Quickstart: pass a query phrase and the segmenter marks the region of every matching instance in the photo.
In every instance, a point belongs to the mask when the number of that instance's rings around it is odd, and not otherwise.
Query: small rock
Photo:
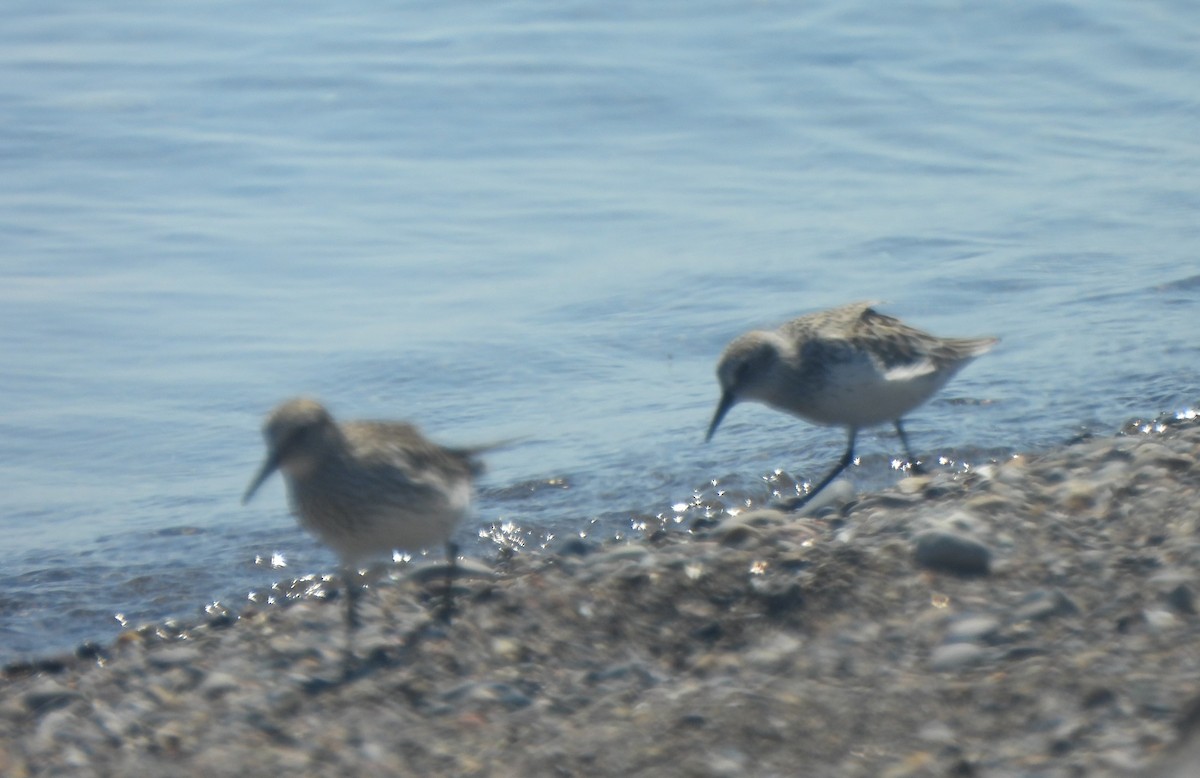
[[[285,633],[271,636],[266,644],[270,652],[280,657],[292,660],[315,654],[316,650],[311,640],[307,639],[302,635],[291,633]]]
[[[803,642],[793,635],[786,633],[778,633],[764,639],[744,653],[744,659],[748,665],[769,671],[783,671],[790,667],[803,652]]]
[[[493,568],[480,561],[468,557],[457,561],[453,566],[453,576],[454,580],[487,579],[494,578],[496,574]],[[411,580],[422,584],[437,580],[445,580],[452,567],[446,561],[437,563],[421,565],[412,570],[407,576]]]
[[[1069,597],[1059,590],[1039,590],[1023,598],[1022,603],[1012,614],[1015,621],[1040,621],[1054,616],[1075,615],[1079,613],[1079,608]]]
[[[950,643],[938,647],[930,654],[929,665],[934,671],[942,671],[956,669],[981,662],[988,656],[988,652],[982,647],[974,643]]]
[[[493,654],[500,657],[509,662],[516,662],[521,660],[525,652],[520,642],[510,637],[497,637],[492,639],[491,647]]]
[[[1064,509],[1071,513],[1081,513],[1095,506],[1098,500],[1097,485],[1090,480],[1070,480],[1059,486],[1058,497]]]
[[[967,576],[978,575],[986,575],[990,572],[991,550],[981,542],[960,534],[941,530],[927,530],[918,534],[913,541],[916,562],[919,566],[939,572],[944,572]]]
[[[241,683],[234,676],[221,672],[212,672],[201,682],[198,688],[200,692],[210,699],[216,698],[241,687]]]
[[[147,657],[147,661],[150,665],[161,668],[182,667],[199,663],[203,657],[202,652],[198,649],[188,646],[169,647],[150,652]]]
[[[645,686],[652,686],[658,683],[656,676],[643,664],[635,661],[611,666],[600,670],[591,671],[585,675],[586,682],[593,685],[600,684],[610,681],[636,678]]]
[[[956,621],[948,628],[945,638],[945,643],[966,642],[978,642],[987,640],[998,632],[1001,626],[1000,620],[991,616],[982,615],[965,617]]]
[[[729,521],[717,526],[713,532],[723,546],[738,547],[757,545],[763,534],[757,529],[747,524],[735,521]]]
[[[1197,611],[1195,603],[1195,597],[1190,587],[1186,584],[1181,583],[1174,588],[1167,594],[1166,599],[1168,605],[1177,611],[1186,615],[1196,615]]]
[[[1007,649],[1003,654],[1003,659],[1010,662],[1021,661],[1034,657],[1041,656],[1046,653],[1045,649],[1030,645],[1018,645]]]
[[[1110,689],[1106,687],[1096,687],[1086,693],[1083,700],[1083,705],[1084,709],[1090,709],[1107,706],[1113,704],[1117,698],[1116,694]]]
[[[480,704],[493,703],[498,703],[511,710],[526,707],[533,702],[528,696],[509,684],[498,682],[469,682],[449,690],[442,695],[447,702],[463,702]]]
[[[917,733],[918,738],[925,741],[938,744],[947,745],[954,743],[956,739],[955,734],[951,727],[943,722],[937,720],[928,722],[920,728]]]
[[[651,556],[651,552],[643,546],[631,544],[616,546],[606,549],[602,554],[595,558],[599,561],[634,561],[640,563],[644,562]]]
[[[53,681],[47,680],[37,684],[23,695],[22,699],[25,706],[30,712],[40,715],[64,707],[80,697],[79,693]]]
[[[994,476],[998,482],[1015,487],[1024,487],[1028,476],[1028,459],[1021,455],[1015,455],[998,465]]]
[[[908,495],[917,494],[921,492],[928,483],[932,480],[929,476],[914,475],[900,481],[896,488],[902,493]]]
[[[31,745],[34,752],[48,756],[53,753],[59,752],[64,742],[70,742],[73,731],[77,729],[79,719],[72,711],[59,709],[49,712],[40,719],[31,739]]]
[[[993,493],[987,493],[971,497],[965,502],[965,506],[968,510],[975,511],[986,514],[996,514],[1012,508],[1012,502],[1001,495]]]
[[[914,776],[927,775],[930,768],[934,761],[934,756],[925,750],[908,754],[902,761],[884,768],[880,774],[880,778],[913,778]]]
[[[842,479],[832,483],[816,495],[797,512],[799,516],[810,516],[828,507],[832,507],[846,503],[854,498],[854,487],[848,480]]]
[[[90,641],[85,641],[76,647],[75,652],[76,657],[82,659],[87,659],[102,660],[107,658],[108,654],[107,649],[96,642]]]
[[[1194,464],[1193,460],[1175,453],[1169,448],[1161,443],[1146,441],[1139,446],[1135,454],[1135,463],[1139,465],[1154,464],[1178,472],[1185,472]]]
[[[555,551],[559,554],[565,556],[585,556],[591,553],[597,549],[596,545],[576,535],[572,535],[564,539],[549,550]]]
[[[1179,619],[1171,612],[1163,609],[1153,608],[1149,608],[1144,611],[1145,624],[1153,631],[1163,631],[1174,627],[1179,624]]]
[[[211,628],[217,629],[226,628],[236,623],[238,616],[230,609],[217,601],[204,606],[204,623]]]
[[[724,633],[724,629],[719,621],[711,621],[691,631],[691,637],[700,642],[711,645],[717,641]]]
[[[752,576],[750,580],[750,590],[762,600],[768,614],[774,617],[782,616],[789,611],[799,608],[804,604],[804,592],[799,580],[790,576]]]

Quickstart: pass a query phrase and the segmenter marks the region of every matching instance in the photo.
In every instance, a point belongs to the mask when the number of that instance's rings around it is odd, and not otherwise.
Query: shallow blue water
[[[712,365],[724,344],[739,332],[854,299],[886,300],[886,310],[941,335],[1001,335],[1003,342],[908,422],[917,450],[973,460],[1052,445],[1084,428],[1112,431],[1129,417],[1187,408],[1198,401],[1200,282],[1200,11],[1188,3],[875,4],[865,2],[391,4],[362,1],[336,5],[11,3],[0,31],[0,597],[0,660],[112,637],[119,622],[193,615],[209,600],[237,604],[279,578],[332,569],[334,559],[294,527],[276,479],[246,508],[237,501],[261,455],[260,416],[284,396],[312,392],[343,417],[410,417],[441,441],[468,443],[519,436],[524,442],[493,455],[468,539],[508,521],[532,551],[548,534],[614,534],[689,497],[713,478],[753,484],[777,468],[814,478],[840,453],[843,437],[750,405],[735,408],[711,445],[700,443],[717,395]],[[864,434],[859,488],[890,484],[893,436]],[[526,488],[559,477],[569,488]],[[280,552],[288,567],[254,562]],[[495,551],[485,538],[470,553]]]

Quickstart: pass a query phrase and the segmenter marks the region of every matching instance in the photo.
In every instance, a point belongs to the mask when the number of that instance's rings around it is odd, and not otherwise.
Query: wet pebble
[[[529,696],[510,684],[495,682],[470,682],[449,690],[441,696],[445,701],[458,704],[466,703],[475,704],[498,704],[510,709],[522,708],[531,704],[532,700]]]
[[[453,572],[454,580],[487,580],[495,577],[496,573],[493,567],[473,558],[458,559],[453,566],[446,562],[439,562],[417,566],[408,573],[407,577],[411,580],[424,584],[431,582],[446,581],[447,575]]]
[[[172,646],[158,649],[149,653],[147,659],[150,664],[159,668],[170,668],[186,666],[197,664],[202,658],[200,650],[190,646],[182,646],[176,647]]]
[[[999,619],[986,615],[961,617],[950,624],[946,632],[944,642],[948,643],[959,642],[982,642],[994,636],[1000,629],[1002,625]]]
[[[1159,608],[1146,608],[1143,613],[1145,622],[1152,631],[1161,632],[1171,630],[1179,625],[1179,619],[1175,614],[1167,610]]]
[[[599,550],[598,545],[594,542],[576,535],[570,535],[562,539],[558,539],[548,547],[548,551],[561,555],[583,557]]]
[[[754,527],[735,518],[718,525],[711,530],[711,535],[717,538],[723,546],[744,547],[755,545],[762,540],[763,533]]]
[[[1039,590],[1024,596],[1012,615],[1013,619],[1017,621],[1031,620],[1038,621],[1061,616],[1071,616],[1079,614],[1079,608],[1073,600],[1060,590]]]
[[[914,557],[918,566],[934,571],[966,576],[978,576],[987,575],[991,568],[991,550],[980,541],[962,534],[945,530],[931,529],[919,533],[913,540]]]
[[[855,491],[852,483],[847,479],[840,479],[832,483],[816,495],[796,513],[800,516],[813,516],[827,509],[846,504],[855,497]]]
[[[1191,587],[1186,584],[1181,583],[1173,588],[1167,593],[1166,598],[1168,605],[1180,613],[1187,615],[1196,615],[1197,611],[1195,601],[1195,596]]]
[[[929,667],[936,671],[948,671],[982,663],[989,657],[989,651],[976,643],[962,642],[942,644],[931,652],[929,659]]]
[[[81,697],[79,693],[52,679],[43,679],[22,695],[23,705],[32,713],[39,715],[64,707]]]
[[[219,697],[242,687],[242,682],[234,676],[220,671],[208,673],[197,689],[206,697],[211,699]]]

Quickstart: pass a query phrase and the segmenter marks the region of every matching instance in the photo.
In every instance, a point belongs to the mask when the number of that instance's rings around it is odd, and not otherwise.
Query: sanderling
[[[451,536],[470,508],[473,477],[483,471],[477,455],[485,449],[446,448],[429,441],[411,423],[382,421],[352,421],[339,424],[317,400],[296,397],[282,403],[269,414],[262,429],[268,454],[244,493],[245,504],[269,475],[280,469],[287,484],[291,509],[300,524],[338,554],[344,570],[348,633],[357,625],[356,602],[359,587],[351,583],[361,562],[399,550],[413,552],[444,543],[449,564],[443,615],[448,617],[451,609],[450,591],[458,550]]]
[[[741,400],[754,400],[817,424],[846,427],[849,435],[845,453],[835,467],[805,494],[784,502],[785,509],[798,509],[830,483],[853,461],[855,440],[859,429],[888,422],[893,423],[912,465],[919,464],[910,447],[900,417],[925,402],[967,363],[990,349],[999,339],[989,337],[957,339],[936,337],[873,310],[870,303],[857,303],[799,317],[772,331],[752,331],[733,340],[722,353],[716,372],[723,392],[705,438],[709,440],[728,411]]]

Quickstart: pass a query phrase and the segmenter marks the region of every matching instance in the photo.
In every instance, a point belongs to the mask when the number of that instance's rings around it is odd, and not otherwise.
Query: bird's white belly
[[[388,556],[396,550],[414,553],[441,545],[450,539],[468,511],[470,502],[470,485],[465,482],[451,486],[437,501],[413,500],[404,504],[381,502],[371,505],[361,503],[348,510],[343,506],[318,506],[310,503],[296,511],[302,525],[337,553],[344,563],[351,565],[372,558]]]
[[[936,371],[896,375],[883,374],[869,361],[855,361],[841,364],[829,370],[826,382],[817,390],[804,393],[803,401],[794,403],[785,409],[815,423],[840,426],[866,427],[895,421],[929,399],[950,378],[949,374]]]

